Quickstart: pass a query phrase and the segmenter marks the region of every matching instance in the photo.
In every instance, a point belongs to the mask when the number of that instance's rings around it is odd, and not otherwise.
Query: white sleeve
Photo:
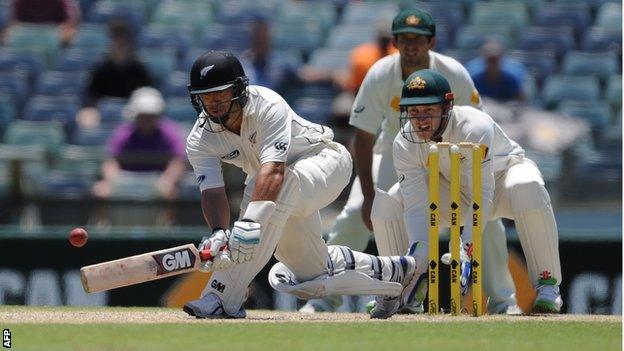
[[[454,94],[454,104],[460,106],[471,106],[480,109],[482,108],[482,101],[471,77],[466,69],[460,64],[455,67],[453,79],[451,83],[452,85],[451,89]]]
[[[384,115],[384,104],[382,92],[385,88],[383,84],[378,80],[373,66],[368,72],[356,96],[349,120],[349,124],[357,128],[372,134],[377,134],[382,122]]]
[[[197,142],[191,136],[187,142],[186,150],[189,161],[193,168],[200,191],[213,188],[224,187],[224,182],[222,173],[221,160],[215,155],[200,149]]]
[[[259,134],[259,157],[261,165],[268,162],[286,162],[291,139],[291,129],[292,119],[290,114],[292,110],[289,107],[286,102],[282,100],[278,103],[273,104],[269,109],[265,115],[261,117],[260,124],[261,128]]]
[[[398,141],[399,134],[395,140],[394,145],[393,154],[394,166],[398,176],[400,189],[404,204],[404,220],[410,241],[428,241],[427,207],[428,197],[428,175],[427,170],[423,165],[419,163],[414,153],[410,153],[409,146],[405,145],[406,141],[402,142]]]

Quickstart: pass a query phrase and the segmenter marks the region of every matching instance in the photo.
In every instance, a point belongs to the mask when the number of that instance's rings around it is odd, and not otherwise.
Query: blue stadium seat
[[[27,73],[29,83],[34,83],[44,68],[45,63],[45,59],[43,56],[35,55],[25,52],[18,51],[7,48],[0,49],[0,71],[22,71]]]
[[[105,58],[105,47],[97,48],[70,48],[60,55],[55,68],[58,71],[89,71],[98,63]]]
[[[155,79],[157,87],[161,90],[165,85],[166,80],[170,73],[174,71],[178,66],[176,52],[170,49],[141,49],[139,52],[139,56],[141,60],[146,66],[151,76]]]
[[[56,199],[83,199],[90,196],[90,188],[95,178],[86,178],[84,175],[71,173],[60,171],[50,170],[46,172],[45,177],[32,177],[37,181],[38,195],[44,197]]]
[[[169,76],[167,80],[165,90],[164,88],[163,94],[167,97],[188,97],[189,95],[187,86],[189,82],[189,75],[188,71],[173,71]]]
[[[609,77],[605,91],[605,97],[613,107],[617,108],[621,108],[622,104],[622,74],[612,75],[614,76]]]
[[[33,121],[57,121],[63,124],[68,132],[71,132],[75,124],[75,116],[80,106],[80,99],[72,96],[47,96],[37,95],[30,98],[24,110],[23,117],[24,120]]]
[[[341,21],[345,24],[367,24],[374,28],[375,22],[381,19],[392,19],[399,11],[398,4],[378,2],[360,2],[350,1],[344,7]]]
[[[314,21],[319,23],[324,33],[326,33],[333,26],[336,21],[336,9],[335,5],[329,1],[287,1],[277,9],[278,14],[275,23],[290,23]],[[352,24],[348,22],[343,20],[343,23]],[[356,25],[364,23],[352,23]]]
[[[272,27],[273,39],[274,47],[278,49],[295,49],[300,51],[305,54],[312,52],[315,49],[321,46],[324,38],[323,35],[323,28],[320,22],[316,21],[306,21],[308,22],[292,23],[278,23]]]
[[[376,35],[376,28],[367,23],[365,24],[343,24],[334,26],[331,30],[328,36],[326,45],[325,46],[329,48],[337,48],[351,49],[361,44],[375,41]]]
[[[99,23],[104,24],[113,19],[121,19],[127,22],[131,27],[135,33],[139,33],[142,27],[146,21],[144,3],[135,1],[131,2],[120,2],[108,0],[98,0],[91,9],[91,12],[86,17],[89,22]]]
[[[55,25],[39,24],[21,24],[12,27],[6,42],[7,47],[26,52],[37,52],[43,55],[47,67],[53,67],[60,49],[60,43],[57,31]]]
[[[108,46],[110,41],[108,35],[106,24],[94,23],[84,23],[79,26],[73,39],[71,45],[74,48],[92,49],[100,48],[103,52]]]
[[[55,157],[60,150],[61,146],[65,144],[66,139],[62,124],[57,121],[47,120],[49,121],[36,121],[14,120],[9,126],[4,136],[3,143],[10,145],[36,145],[44,147],[49,154]]]
[[[35,94],[51,96],[70,96],[81,97],[85,89],[88,72],[84,71],[45,71],[40,77],[35,87]]]
[[[514,47],[514,41],[512,33],[512,28],[504,25],[467,25],[458,29],[456,34],[454,48],[461,50],[478,50],[489,38],[494,38],[503,43],[505,47]]]
[[[180,27],[184,30],[192,30],[196,35],[201,33],[207,28],[214,24],[214,16],[210,2],[206,1],[165,0],[157,5],[153,12],[151,22],[152,24],[176,27]]]
[[[222,24],[231,23],[250,23],[259,17],[266,18],[272,18],[277,14],[279,2],[275,0],[257,1],[234,0],[230,0],[222,3],[220,8],[215,16],[215,21],[216,21]]]
[[[293,109],[297,114],[310,121],[323,125],[327,125],[332,116],[332,109],[333,97],[323,97],[303,96],[296,99],[291,103]]]
[[[172,98],[168,98],[166,101],[166,107],[165,116],[173,120],[180,122],[194,122],[197,118],[197,113],[193,107],[188,97],[176,97]]]
[[[93,128],[76,128],[72,135],[70,139],[70,143],[75,145],[90,146],[101,146],[105,145],[109,138],[112,134],[117,124],[109,124],[103,123]]]
[[[204,28],[203,35],[201,41],[204,52],[210,50],[228,50],[235,53],[240,52],[250,47],[250,43],[251,23],[245,23],[241,24],[237,23],[235,25],[229,24],[213,24]]]
[[[18,111],[21,111],[28,96],[29,92],[28,76],[26,72],[17,70],[18,71],[0,71],[0,94],[4,95],[8,95],[12,97],[16,103]]]
[[[553,50],[557,55],[561,55],[575,48],[575,42],[572,28],[567,26],[557,27],[547,27],[531,26],[520,31],[518,45],[518,49],[529,50]]]
[[[597,102],[601,96],[598,78],[594,76],[577,76],[553,75],[546,78],[543,85],[542,94],[543,99],[547,106],[553,107],[565,100],[575,100],[591,102]]]
[[[533,24],[535,25],[547,27],[564,25],[572,27],[578,35],[591,25],[591,17],[589,7],[586,3],[580,2],[579,3],[553,4],[549,4],[540,8],[534,17]]]
[[[185,54],[190,45],[190,41],[193,36],[190,28],[184,29],[179,27],[151,24],[143,28],[139,36],[138,43],[141,48],[160,49],[172,49],[176,51],[178,58],[184,57]]]
[[[0,95],[0,142],[2,136],[6,130],[8,126],[16,117],[16,111],[17,109],[15,105],[14,99],[9,95]]]
[[[622,33],[621,29],[613,28],[607,28],[595,26],[585,31],[581,40],[581,48],[586,51],[602,52],[606,51],[610,51],[621,54],[622,48]]]
[[[478,57],[479,55],[478,51],[472,50],[449,49],[442,51],[443,54],[451,57],[463,64],[465,65],[466,64],[470,61]]]
[[[122,114],[123,109],[126,104],[127,100],[123,98],[111,97],[103,97],[98,100],[96,107],[100,111],[101,119],[101,123],[105,124],[112,125],[119,123],[123,118]]]
[[[599,27],[622,30],[622,2],[608,2],[601,5],[597,13],[595,22],[594,24]]]
[[[101,146],[86,146],[66,144],[62,146],[59,152],[58,159],[54,166],[55,169],[77,175],[83,176],[89,179],[94,179],[97,174],[99,173],[102,161],[105,156],[105,149]]]
[[[610,123],[610,112],[608,104],[606,101],[598,101],[566,100],[559,103],[557,110],[561,113],[573,117],[582,118],[590,123],[592,130],[592,135],[594,140],[600,141],[607,129]]]
[[[339,69],[344,69],[348,68],[349,62],[350,49],[330,48],[321,48],[313,51],[310,58],[309,63],[312,67],[320,69],[330,70]]]
[[[562,74],[575,75],[586,75],[593,74],[602,79],[605,79],[618,73],[619,69],[618,60],[615,53],[593,53],[572,51],[574,52],[568,52],[564,58],[562,70]]]
[[[442,23],[446,24],[449,34],[456,33],[456,29],[465,23],[465,17],[462,4],[458,3],[438,3],[430,2],[428,3],[423,3],[424,6],[418,6],[428,11],[432,16],[437,26]],[[438,32],[438,28],[436,28],[436,32]]]
[[[517,60],[525,66],[528,72],[534,75],[537,80],[540,80],[549,75],[555,74],[557,71],[557,64],[556,55],[553,51],[545,50],[513,50],[506,53],[509,57]]]
[[[475,25],[504,25],[514,29],[525,28],[529,23],[528,8],[526,4],[521,2],[478,2],[473,5],[471,10],[469,23]]]

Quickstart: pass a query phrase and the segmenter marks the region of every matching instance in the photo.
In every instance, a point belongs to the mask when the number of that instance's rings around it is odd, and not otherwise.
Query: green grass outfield
[[[622,328],[621,317],[574,316],[516,317],[497,316],[476,318],[458,317],[399,316],[390,320],[375,322],[368,320],[364,314],[320,314],[308,316],[290,312],[250,311],[248,320],[199,320],[188,317],[179,310],[159,308],[45,308],[4,306],[0,308],[0,328],[11,330],[12,350],[104,350],[108,351],[117,350],[270,350],[343,350],[347,351],[392,350],[452,350],[456,351],[489,350],[535,350],[540,351],[563,350],[622,350]]]

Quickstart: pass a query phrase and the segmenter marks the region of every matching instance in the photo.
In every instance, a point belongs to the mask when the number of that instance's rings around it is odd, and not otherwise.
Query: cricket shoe
[[[318,312],[335,312],[342,304],[342,296],[335,295],[337,296],[328,296],[322,299],[316,299],[310,300],[303,306],[298,311],[302,313],[312,314]]]
[[[489,314],[513,315],[522,315],[523,313],[521,309],[518,305],[515,299],[515,293],[514,295],[514,299],[510,301],[503,301],[493,304],[488,300],[487,309]]]
[[[559,286],[547,284],[537,285],[537,296],[534,303],[533,309],[533,313],[550,313],[554,314],[559,313],[562,307],[563,303],[560,292]],[[539,281],[538,284],[543,281],[542,280]]]
[[[197,318],[221,319],[232,318],[246,318],[246,310],[242,307],[234,314],[229,314],[225,312],[221,301],[219,297],[213,293],[209,293],[196,300],[190,301],[184,305],[183,310],[186,313]]]
[[[397,313],[402,307],[411,303],[416,295],[416,288],[419,282],[423,280],[426,282],[426,270],[423,272],[419,272],[416,268],[416,261],[414,257],[408,256],[401,256],[399,259],[402,269],[401,271],[403,275],[401,281],[403,288],[401,294],[398,296],[391,297],[385,296],[377,296],[375,299],[375,304],[370,313],[370,317],[373,319],[386,319]]]
[[[424,313],[424,305],[422,301],[416,301],[416,300],[411,304],[403,306],[399,312],[397,313],[402,314],[420,314]],[[366,305],[366,312],[370,314],[370,313],[375,306],[376,302],[375,300],[371,300],[373,301],[369,301]]]

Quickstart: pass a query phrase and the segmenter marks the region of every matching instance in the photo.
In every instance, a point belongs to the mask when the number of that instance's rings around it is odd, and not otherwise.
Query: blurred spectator
[[[131,27],[125,21],[117,19],[110,22],[108,26],[108,32],[110,39],[109,50],[105,59],[94,68],[91,74],[86,93],[84,108],[77,113],[77,124],[83,127],[92,127],[99,124],[100,116],[99,112],[95,107],[99,99],[103,97],[113,97],[128,98],[133,91],[140,87],[153,85],[153,80],[144,64],[136,56],[134,37]]]
[[[365,76],[369,69],[375,62],[389,54],[399,52],[392,43],[391,20],[383,20],[376,23],[376,36],[375,41],[362,44],[351,50],[350,55],[350,70],[348,79],[342,87],[346,90],[356,93],[363,81]]]
[[[485,42],[481,48],[481,56],[484,62],[484,69],[477,73],[471,72],[472,78],[475,84],[475,86],[482,96],[489,97],[500,102],[517,101],[523,101],[525,98],[523,91],[523,83],[520,76],[501,63],[504,57],[504,45],[497,40],[492,39]]]
[[[178,195],[177,184],[183,175],[186,167],[185,141],[181,135],[178,127],[174,122],[164,118],[165,102],[160,92],[152,87],[142,87],[133,92],[124,110],[124,116],[128,121],[118,126],[108,142],[107,149],[107,157],[102,166],[102,179],[93,186],[93,193],[99,197],[108,197],[113,193],[114,183],[123,175],[123,171],[132,172],[159,173],[158,181],[155,185],[162,198],[173,199]]]
[[[21,23],[48,24],[58,24],[59,34],[59,39],[62,45],[66,46],[70,44],[76,31],[80,18],[80,8],[78,4],[75,0],[11,0],[11,16],[9,24],[6,29],[5,38],[11,26],[17,25]]]
[[[261,85],[276,91],[281,91],[289,77],[294,76],[296,67],[292,67],[284,61],[280,64],[273,64],[280,59],[275,57],[276,53],[272,50],[272,45],[270,27],[267,21],[261,17],[257,17],[252,25],[250,36],[250,48],[242,53],[241,57],[241,61],[250,80],[251,84]]]

